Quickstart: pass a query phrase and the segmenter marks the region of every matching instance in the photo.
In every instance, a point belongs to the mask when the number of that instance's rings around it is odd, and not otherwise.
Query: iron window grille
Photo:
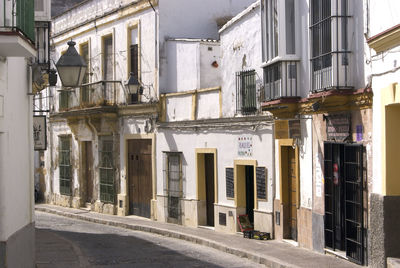
[[[71,154],[71,140],[70,136],[66,136],[62,137],[59,137],[59,164],[60,186],[60,193],[63,195],[71,195],[71,185],[72,177]]]
[[[236,73],[236,112],[244,114],[252,114],[256,113],[257,109],[257,102],[256,79],[256,74],[255,70],[249,70],[245,71],[241,71]]]
[[[264,82],[265,80],[264,89],[264,100],[271,100],[288,97],[298,97],[298,79],[297,81],[298,73],[298,61],[282,61],[270,65],[264,68]]]
[[[98,140],[100,140],[99,153],[100,163],[99,167],[100,183],[100,201],[107,203],[114,203],[115,195],[114,175],[115,169],[114,171],[113,152],[113,142],[112,137],[103,137]]]
[[[352,88],[349,84],[349,69],[350,53],[348,43],[348,21],[350,17],[348,14],[348,0],[312,0],[311,5],[310,28],[312,49],[311,50],[311,80],[313,92],[334,88]]]

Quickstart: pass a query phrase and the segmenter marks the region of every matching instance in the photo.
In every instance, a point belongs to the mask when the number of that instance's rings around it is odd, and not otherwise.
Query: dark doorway
[[[206,199],[207,221],[207,225],[210,226],[214,226],[214,204],[215,200],[214,183],[214,155],[212,154],[206,154],[204,155],[205,159],[205,169],[206,191]]]
[[[131,214],[150,218],[152,193],[152,156],[151,152],[152,144],[151,140],[147,139],[138,139],[136,140],[128,140],[128,174],[129,196],[129,213]]]
[[[334,250],[339,250],[346,251],[346,256],[355,263],[363,264],[364,252],[363,201],[363,145],[325,142],[324,147],[324,172],[325,184],[324,188],[325,192],[325,246]]]
[[[92,173],[93,165],[93,161],[92,142],[90,141],[84,141],[82,143],[83,169],[83,176],[86,186],[86,202],[90,204],[93,200],[93,187],[94,189],[93,180],[93,171]]]
[[[254,223],[254,166],[245,165],[245,169],[246,189],[246,213],[251,223]]]

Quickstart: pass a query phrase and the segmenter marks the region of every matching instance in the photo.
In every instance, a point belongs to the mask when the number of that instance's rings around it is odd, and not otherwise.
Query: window
[[[274,0],[262,0],[262,14],[263,44],[263,60],[267,62],[272,60],[278,56],[292,55],[296,54],[296,11],[295,0],[286,0],[282,1]]]
[[[59,93],[59,110],[65,110],[69,108],[70,108],[71,104],[71,92],[67,90],[61,90]]]
[[[348,72],[348,64],[350,52],[348,49],[348,0],[311,0],[310,28],[312,49],[311,48],[312,91],[318,91],[332,88],[345,87],[349,87],[347,82]]]
[[[71,195],[72,170],[71,161],[71,140],[70,136],[60,136],[59,139],[59,164],[60,186],[60,193],[64,195]]]
[[[270,100],[287,97],[297,97],[298,95],[297,85],[298,61],[281,61],[270,65],[264,68],[264,79],[265,83],[264,90],[264,100]]]
[[[89,83],[90,62],[89,53],[89,44],[87,43],[85,43],[80,46],[80,54],[86,63],[88,67],[86,72],[83,78],[82,83],[83,84]],[[86,104],[90,102],[90,87],[88,86],[85,86],[81,87],[81,102],[84,104]]]
[[[167,180],[168,198],[168,217],[172,219],[180,219],[180,199],[182,196],[182,172],[181,153],[168,153],[167,156],[168,167],[167,171],[167,175],[168,181]]]
[[[114,203],[114,169],[113,146],[113,140],[112,136],[104,136],[99,138],[99,163],[100,185],[100,200],[104,202],[110,203]]]
[[[256,82],[256,74],[255,70],[250,70],[246,71],[241,71],[236,73],[236,111],[245,114],[254,114],[257,110]]]
[[[130,40],[129,47],[129,64],[128,68],[129,72],[133,73],[134,77],[135,77],[140,80],[139,65],[139,47],[138,28],[137,27],[129,29],[130,34],[129,39]],[[128,99],[128,103],[132,104],[134,103],[138,103],[139,101],[139,95],[137,94],[129,94]]]
[[[103,37],[103,80],[108,81],[112,81],[113,79],[113,37],[114,36],[110,35],[109,36]],[[103,85],[105,85],[105,91],[103,96],[105,100],[111,100],[113,95],[113,88],[114,84],[112,83],[107,83],[107,82]]]

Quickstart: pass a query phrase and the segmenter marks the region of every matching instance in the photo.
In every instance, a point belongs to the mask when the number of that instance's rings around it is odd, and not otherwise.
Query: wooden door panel
[[[136,215],[147,217],[150,217],[150,205],[152,197],[152,165],[151,144],[151,140],[128,140],[128,157],[129,197],[129,201],[130,213]]]
[[[297,185],[296,163],[295,154],[295,150],[292,148],[288,148],[288,176],[289,206],[290,207],[289,212],[289,223],[291,238],[295,240],[297,240],[297,190],[298,192]]]

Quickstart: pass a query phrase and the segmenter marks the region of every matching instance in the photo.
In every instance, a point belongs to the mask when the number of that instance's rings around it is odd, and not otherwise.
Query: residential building
[[[399,31],[400,27],[398,18],[395,14],[400,10],[400,2],[387,0],[385,1],[366,1],[364,8],[365,12],[364,33],[366,37],[366,78],[373,91],[373,150],[374,154],[373,177],[371,184],[371,196],[369,201],[370,213],[370,224],[368,241],[370,245],[370,258],[369,266],[374,267],[386,267],[388,257],[399,258],[400,252],[398,241],[400,235],[398,230],[400,215],[400,188],[397,171],[397,161],[400,149],[398,139],[399,131],[397,122],[399,113],[399,66],[398,62],[400,41]]]
[[[359,1],[335,0],[284,1],[262,0],[263,52],[265,91],[265,99],[262,105],[263,111],[269,111],[279,120],[275,120],[275,158],[276,192],[274,205],[275,217],[275,238],[292,240],[300,246],[341,256],[360,264],[368,264],[369,205],[372,179],[372,92],[364,77],[364,68],[363,3]]]
[[[239,232],[238,216],[247,214],[250,221],[259,230],[272,233],[273,223],[273,164],[272,117],[260,113],[260,90],[262,85],[261,52],[261,34],[259,4],[258,0],[229,21],[219,31],[221,41],[197,39],[167,39],[167,54],[168,70],[174,70],[168,73],[168,92],[161,94],[162,115],[157,125],[157,179],[158,220],[177,223],[188,226],[209,226],[218,231],[233,233]]]
[[[34,178],[33,169],[33,114],[32,95],[32,58],[36,56],[34,26],[34,12],[33,1],[0,1],[0,8],[1,12],[0,17],[0,267],[34,267],[35,263],[34,196],[33,182]]]
[[[53,18],[51,36],[54,47],[54,58],[58,59],[67,49],[66,42],[73,39],[80,54],[89,66],[81,88],[65,88],[60,84],[53,88],[50,95],[54,97],[54,103],[50,106],[49,130],[48,137],[49,147],[45,155],[46,181],[45,201],[59,205],[77,207],[86,207],[98,212],[122,215],[131,214],[158,219],[158,203],[159,179],[156,171],[160,168],[157,161],[155,123],[161,113],[159,103],[159,93],[166,93],[174,70],[168,61],[167,54],[168,40],[172,38],[218,38],[218,26],[245,8],[252,1],[193,1],[175,0],[147,1],[143,0],[127,1],[101,0],[103,1],[86,1]],[[141,88],[136,92],[130,92],[125,84],[131,75],[138,79]],[[186,16],[176,16],[176,11],[185,12]],[[209,9],[210,6],[216,7],[212,13]]]

